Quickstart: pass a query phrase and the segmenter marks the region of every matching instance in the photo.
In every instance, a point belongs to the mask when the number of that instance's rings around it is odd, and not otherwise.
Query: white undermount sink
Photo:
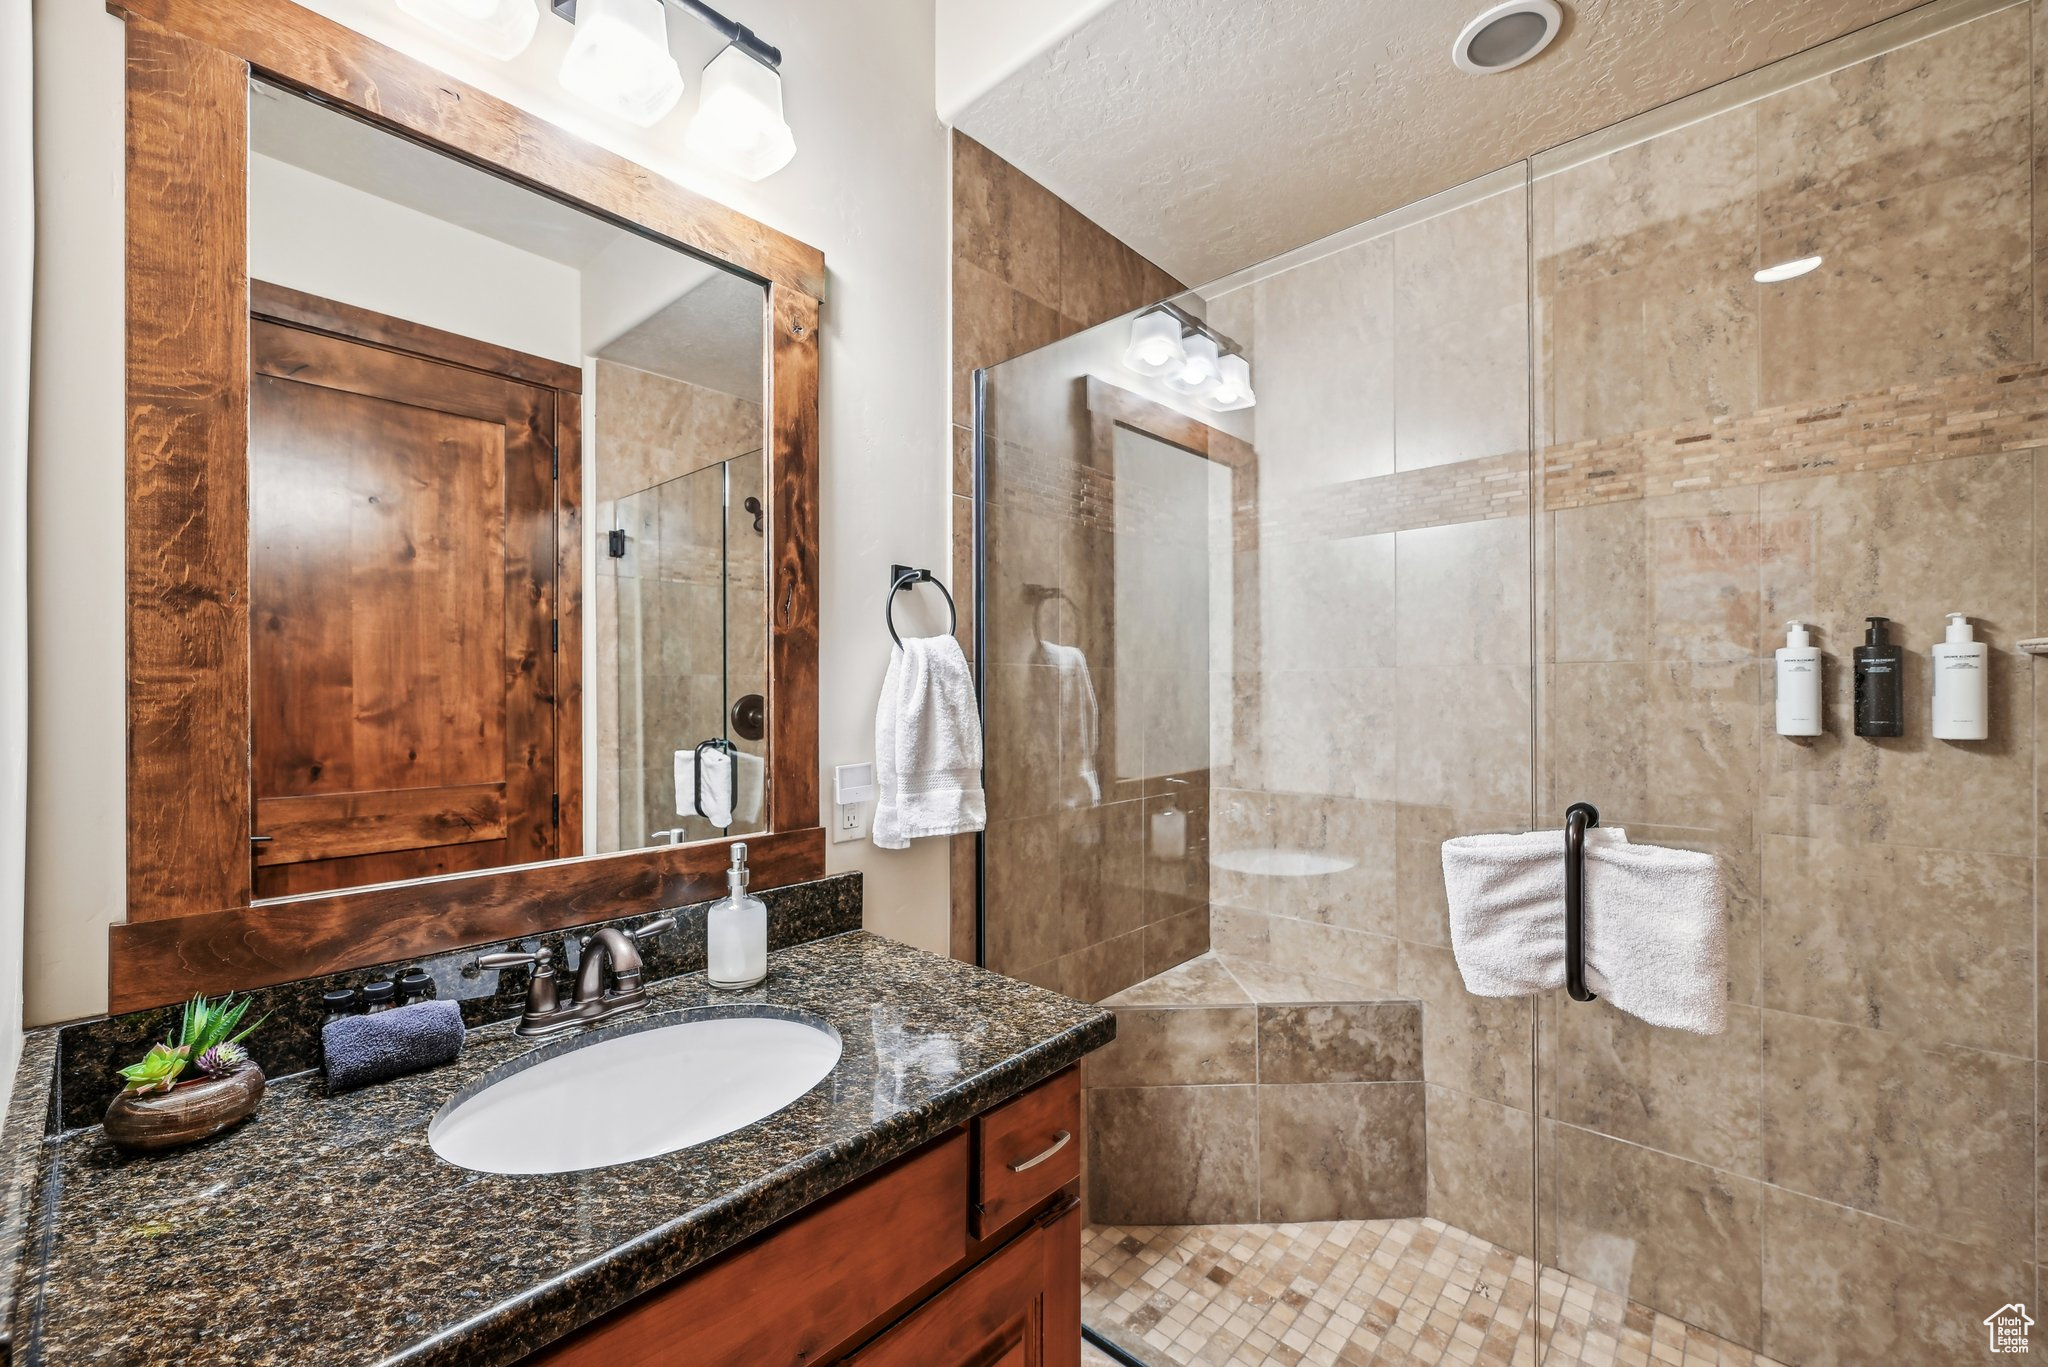
[[[578,1039],[443,1107],[428,1127],[430,1145],[439,1156],[465,1169],[504,1174],[542,1174],[581,1171],[657,1156],[712,1140],[775,1113],[797,1100],[830,1074],[841,1056],[841,1041],[823,1019],[748,1015],[694,1018]]]

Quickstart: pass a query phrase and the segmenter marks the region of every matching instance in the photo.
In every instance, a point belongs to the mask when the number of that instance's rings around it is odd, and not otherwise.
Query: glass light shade
[[[1219,355],[1216,341],[1204,333],[1194,332],[1183,339],[1183,358],[1179,366],[1165,376],[1165,383],[1176,392],[1191,395],[1198,395],[1208,388],[1218,374]]]
[[[1204,402],[1211,408],[1220,412],[1235,411],[1251,407],[1257,402],[1251,387],[1249,362],[1242,354],[1231,354],[1220,357],[1217,376],[1203,396]]]
[[[760,180],[784,167],[796,151],[793,136],[783,116],[780,74],[735,45],[727,45],[704,68],[699,105],[686,134],[687,145],[699,155],[749,180]]]
[[[1178,319],[1163,311],[1144,313],[1133,321],[1130,339],[1124,357],[1126,367],[1142,376],[1163,377],[1178,370],[1185,360],[1181,326]]]
[[[499,60],[509,60],[520,54],[530,43],[538,27],[539,12],[536,0],[398,0],[398,8],[447,36]]]
[[[561,64],[559,78],[564,87],[592,104],[637,125],[648,126],[660,120],[675,106],[685,87],[681,72],[668,48],[664,0],[579,0],[572,41]]]

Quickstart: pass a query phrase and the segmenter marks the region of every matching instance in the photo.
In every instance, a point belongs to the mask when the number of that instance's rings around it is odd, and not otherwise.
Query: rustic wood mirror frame
[[[126,242],[127,922],[110,927],[110,1009],[116,1012],[422,955],[704,898],[722,890],[730,841],[708,841],[260,902],[252,902],[248,554],[249,284],[247,266],[248,81],[254,75],[747,276],[765,286],[770,523],[768,832],[747,837],[757,888],[822,876],[825,844],[818,813],[818,316],[826,272],[822,253],[287,0],[108,0],[126,26]],[[559,616],[563,651],[580,650],[580,516],[565,488]],[[580,751],[580,733],[557,742]]]

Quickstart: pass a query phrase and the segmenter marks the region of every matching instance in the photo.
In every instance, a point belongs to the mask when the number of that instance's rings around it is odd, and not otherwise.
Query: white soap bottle
[[[1776,730],[1781,735],[1799,737],[1819,736],[1823,733],[1822,714],[1822,659],[1820,650],[1811,644],[1810,633],[1803,622],[1796,620],[1787,623],[1787,644],[1776,651]]]
[[[736,842],[732,847],[732,864],[728,874],[729,896],[713,904],[708,913],[707,939],[709,984],[720,990],[739,990],[760,984],[767,975],[767,911],[764,903],[746,891],[750,877],[745,843]]]
[[[1975,640],[1969,620],[1963,613],[1950,613],[1944,642],[1931,648],[1934,688],[1932,736],[1948,740],[1985,740],[1988,735],[1987,681],[1988,675],[1988,646]]]

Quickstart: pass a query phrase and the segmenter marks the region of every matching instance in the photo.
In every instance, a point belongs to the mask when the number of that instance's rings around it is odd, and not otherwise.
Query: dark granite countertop
[[[768,983],[748,993],[714,993],[699,973],[652,985],[648,1017],[746,1003],[816,1014],[840,1031],[844,1053],[832,1076],[785,1111],[681,1153],[556,1177],[472,1173],[439,1160],[427,1143],[427,1123],[449,1097],[494,1067],[545,1044],[516,1038],[509,1022],[471,1031],[462,1060],[445,1068],[330,1098],[315,1074],[276,1081],[255,1118],[212,1142],[158,1157],[122,1156],[93,1128],[52,1140],[8,1126],[12,1160],[39,1168],[40,1184],[16,1176],[26,1206],[0,1222],[0,1256],[19,1277],[11,1344],[16,1362],[57,1364],[510,1363],[1069,1065],[1113,1036],[1110,1013],[858,930],[775,952]],[[49,1072],[44,1044],[33,1038],[18,1087]],[[15,1112],[37,1101],[17,1094]]]

